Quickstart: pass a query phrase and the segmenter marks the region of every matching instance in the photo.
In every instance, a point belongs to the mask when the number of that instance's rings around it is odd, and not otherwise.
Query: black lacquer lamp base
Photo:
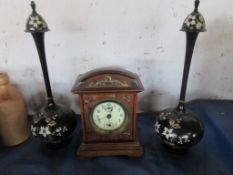
[[[47,106],[45,109],[41,110],[38,114],[34,115],[32,120],[31,127],[32,134],[37,137],[41,139],[46,145],[50,145],[52,147],[58,147],[66,144],[71,136],[76,126],[76,117],[75,113],[71,110],[61,105],[54,104],[56,105],[52,107]]]
[[[201,121],[197,118],[196,114],[189,110],[187,110],[184,112],[177,112],[177,109],[167,109],[163,111],[162,111],[156,120],[155,127],[156,134],[157,134],[169,150],[169,151],[179,153],[183,153],[187,152],[188,149],[199,142],[203,136],[204,131],[204,127]]]

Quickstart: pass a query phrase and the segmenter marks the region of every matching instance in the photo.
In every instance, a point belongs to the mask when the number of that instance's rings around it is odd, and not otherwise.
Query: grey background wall
[[[46,20],[51,31],[46,33],[45,38],[49,71],[52,87],[56,101],[70,106],[78,112],[78,103],[70,90],[77,76],[90,70],[96,68],[110,66],[122,67],[138,74],[145,87],[145,91],[139,95],[139,110],[160,110],[166,107],[173,107],[177,103],[181,84],[185,45],[185,34],[179,30],[185,17],[193,10],[193,0],[86,0],[36,0],[37,10]],[[233,11],[233,0],[213,1],[201,0],[200,9],[207,23],[207,32],[199,35],[193,57],[187,93],[187,100],[199,98],[220,99],[233,99],[233,93]],[[30,0],[0,0],[0,71],[8,73],[15,85],[17,85],[24,95],[29,112],[32,113],[40,108],[45,102],[45,92],[41,70],[37,53],[34,43],[30,34],[24,32],[26,19],[31,12]]]

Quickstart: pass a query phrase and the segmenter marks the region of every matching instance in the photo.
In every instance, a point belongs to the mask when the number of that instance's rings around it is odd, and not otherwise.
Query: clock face
[[[108,132],[106,133],[113,131],[120,130],[124,128],[124,124],[126,123],[128,114],[126,111],[125,107],[120,103],[116,101],[111,100],[106,100],[100,102],[96,105],[94,107],[91,114],[91,120],[95,129],[98,131],[103,132]]]

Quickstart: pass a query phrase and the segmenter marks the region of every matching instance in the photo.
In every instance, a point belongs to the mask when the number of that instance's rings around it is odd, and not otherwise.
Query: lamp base
[[[65,144],[69,139],[73,132],[76,126],[76,117],[73,111],[61,105],[56,104],[52,107],[47,106],[38,113],[32,117],[31,129],[32,135],[37,137],[41,139],[47,145],[54,147],[61,145],[65,145]]]
[[[155,127],[156,134],[160,137],[164,144],[173,152],[183,152],[200,141],[203,136],[204,132],[204,126],[195,113],[189,110],[181,111],[177,112],[177,109],[166,109],[160,113],[156,120]]]

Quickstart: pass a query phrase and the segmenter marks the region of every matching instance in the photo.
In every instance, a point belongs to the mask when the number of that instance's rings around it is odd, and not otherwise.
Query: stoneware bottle
[[[30,133],[25,106],[23,98],[21,94],[16,88],[11,85],[8,75],[5,73],[0,73],[0,137],[2,144],[8,146],[12,146],[20,144],[26,140],[30,137]]]

